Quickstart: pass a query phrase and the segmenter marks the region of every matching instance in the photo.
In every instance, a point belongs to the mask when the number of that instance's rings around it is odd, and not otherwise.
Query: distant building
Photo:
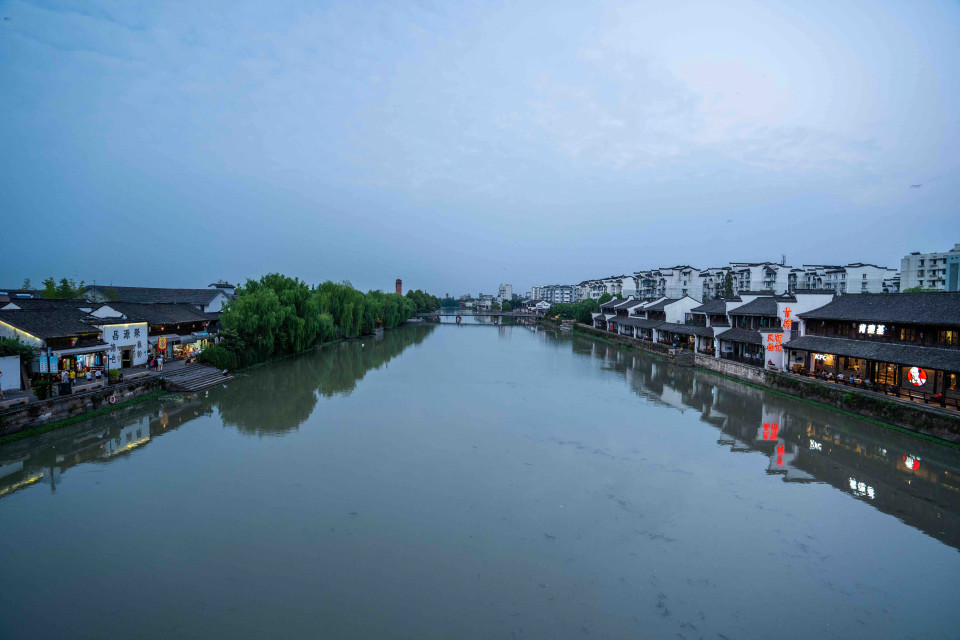
[[[395,293],[398,295],[402,295],[402,280],[398,278],[395,282]]]
[[[497,301],[502,305],[503,302],[512,300],[513,294],[513,289],[511,284],[507,284],[501,283],[498,288]]]
[[[960,244],[955,244],[951,251],[940,253],[925,253],[915,252],[903,257],[901,261],[900,278],[900,292],[912,288],[933,289],[954,292],[960,291]]]
[[[791,290],[799,289],[832,291],[839,295],[867,293],[897,293],[899,288],[896,270],[871,264],[853,263],[844,266],[822,265],[804,265]]]

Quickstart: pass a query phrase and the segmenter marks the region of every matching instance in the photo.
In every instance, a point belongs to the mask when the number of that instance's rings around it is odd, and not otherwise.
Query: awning
[[[189,344],[194,343],[198,341],[198,338],[195,337],[191,335],[189,336],[181,336],[180,339],[180,343],[183,344]]]
[[[110,346],[105,343],[97,345],[89,345],[84,347],[80,347],[58,350],[52,350],[52,353],[60,357],[105,352]]]
[[[813,336],[807,335],[783,344],[784,349],[830,354],[901,365],[924,367],[948,371],[960,371],[960,350],[898,343],[892,343],[831,337]]]
[[[165,334],[162,336],[148,336],[148,344],[152,345],[156,345],[159,337],[166,337],[168,344],[181,342],[181,336],[178,334]]]

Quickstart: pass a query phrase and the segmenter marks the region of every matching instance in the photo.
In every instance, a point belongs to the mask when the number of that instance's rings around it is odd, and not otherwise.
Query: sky
[[[706,268],[731,262],[787,259],[787,264],[867,262],[897,268],[904,253],[948,250],[960,240],[960,3],[879,1],[730,2],[262,2],[0,1],[0,238],[0,287],[54,276],[131,286],[203,287],[219,279],[240,281],[276,271],[312,282],[349,280],[358,288],[392,290],[395,279],[436,294],[493,293],[502,281],[523,292],[535,284],[563,283],[677,264]]]

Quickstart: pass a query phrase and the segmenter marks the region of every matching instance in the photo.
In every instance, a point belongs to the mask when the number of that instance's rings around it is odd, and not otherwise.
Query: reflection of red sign
[[[763,440],[770,440],[774,441],[778,439],[779,423],[763,423]]]
[[[923,386],[927,380],[927,375],[924,369],[917,367],[913,367],[909,370],[908,381],[915,386]]]
[[[915,470],[919,468],[920,459],[912,456],[904,455],[903,459],[905,466],[909,469]]]

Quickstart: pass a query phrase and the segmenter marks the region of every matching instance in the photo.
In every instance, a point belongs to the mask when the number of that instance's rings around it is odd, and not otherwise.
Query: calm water
[[[956,638],[960,633],[960,455],[955,451],[791,400],[585,339],[526,327],[420,326],[388,332],[383,339],[347,343],[269,365],[199,396],[166,399],[0,448],[0,637],[5,638],[662,638]]]

